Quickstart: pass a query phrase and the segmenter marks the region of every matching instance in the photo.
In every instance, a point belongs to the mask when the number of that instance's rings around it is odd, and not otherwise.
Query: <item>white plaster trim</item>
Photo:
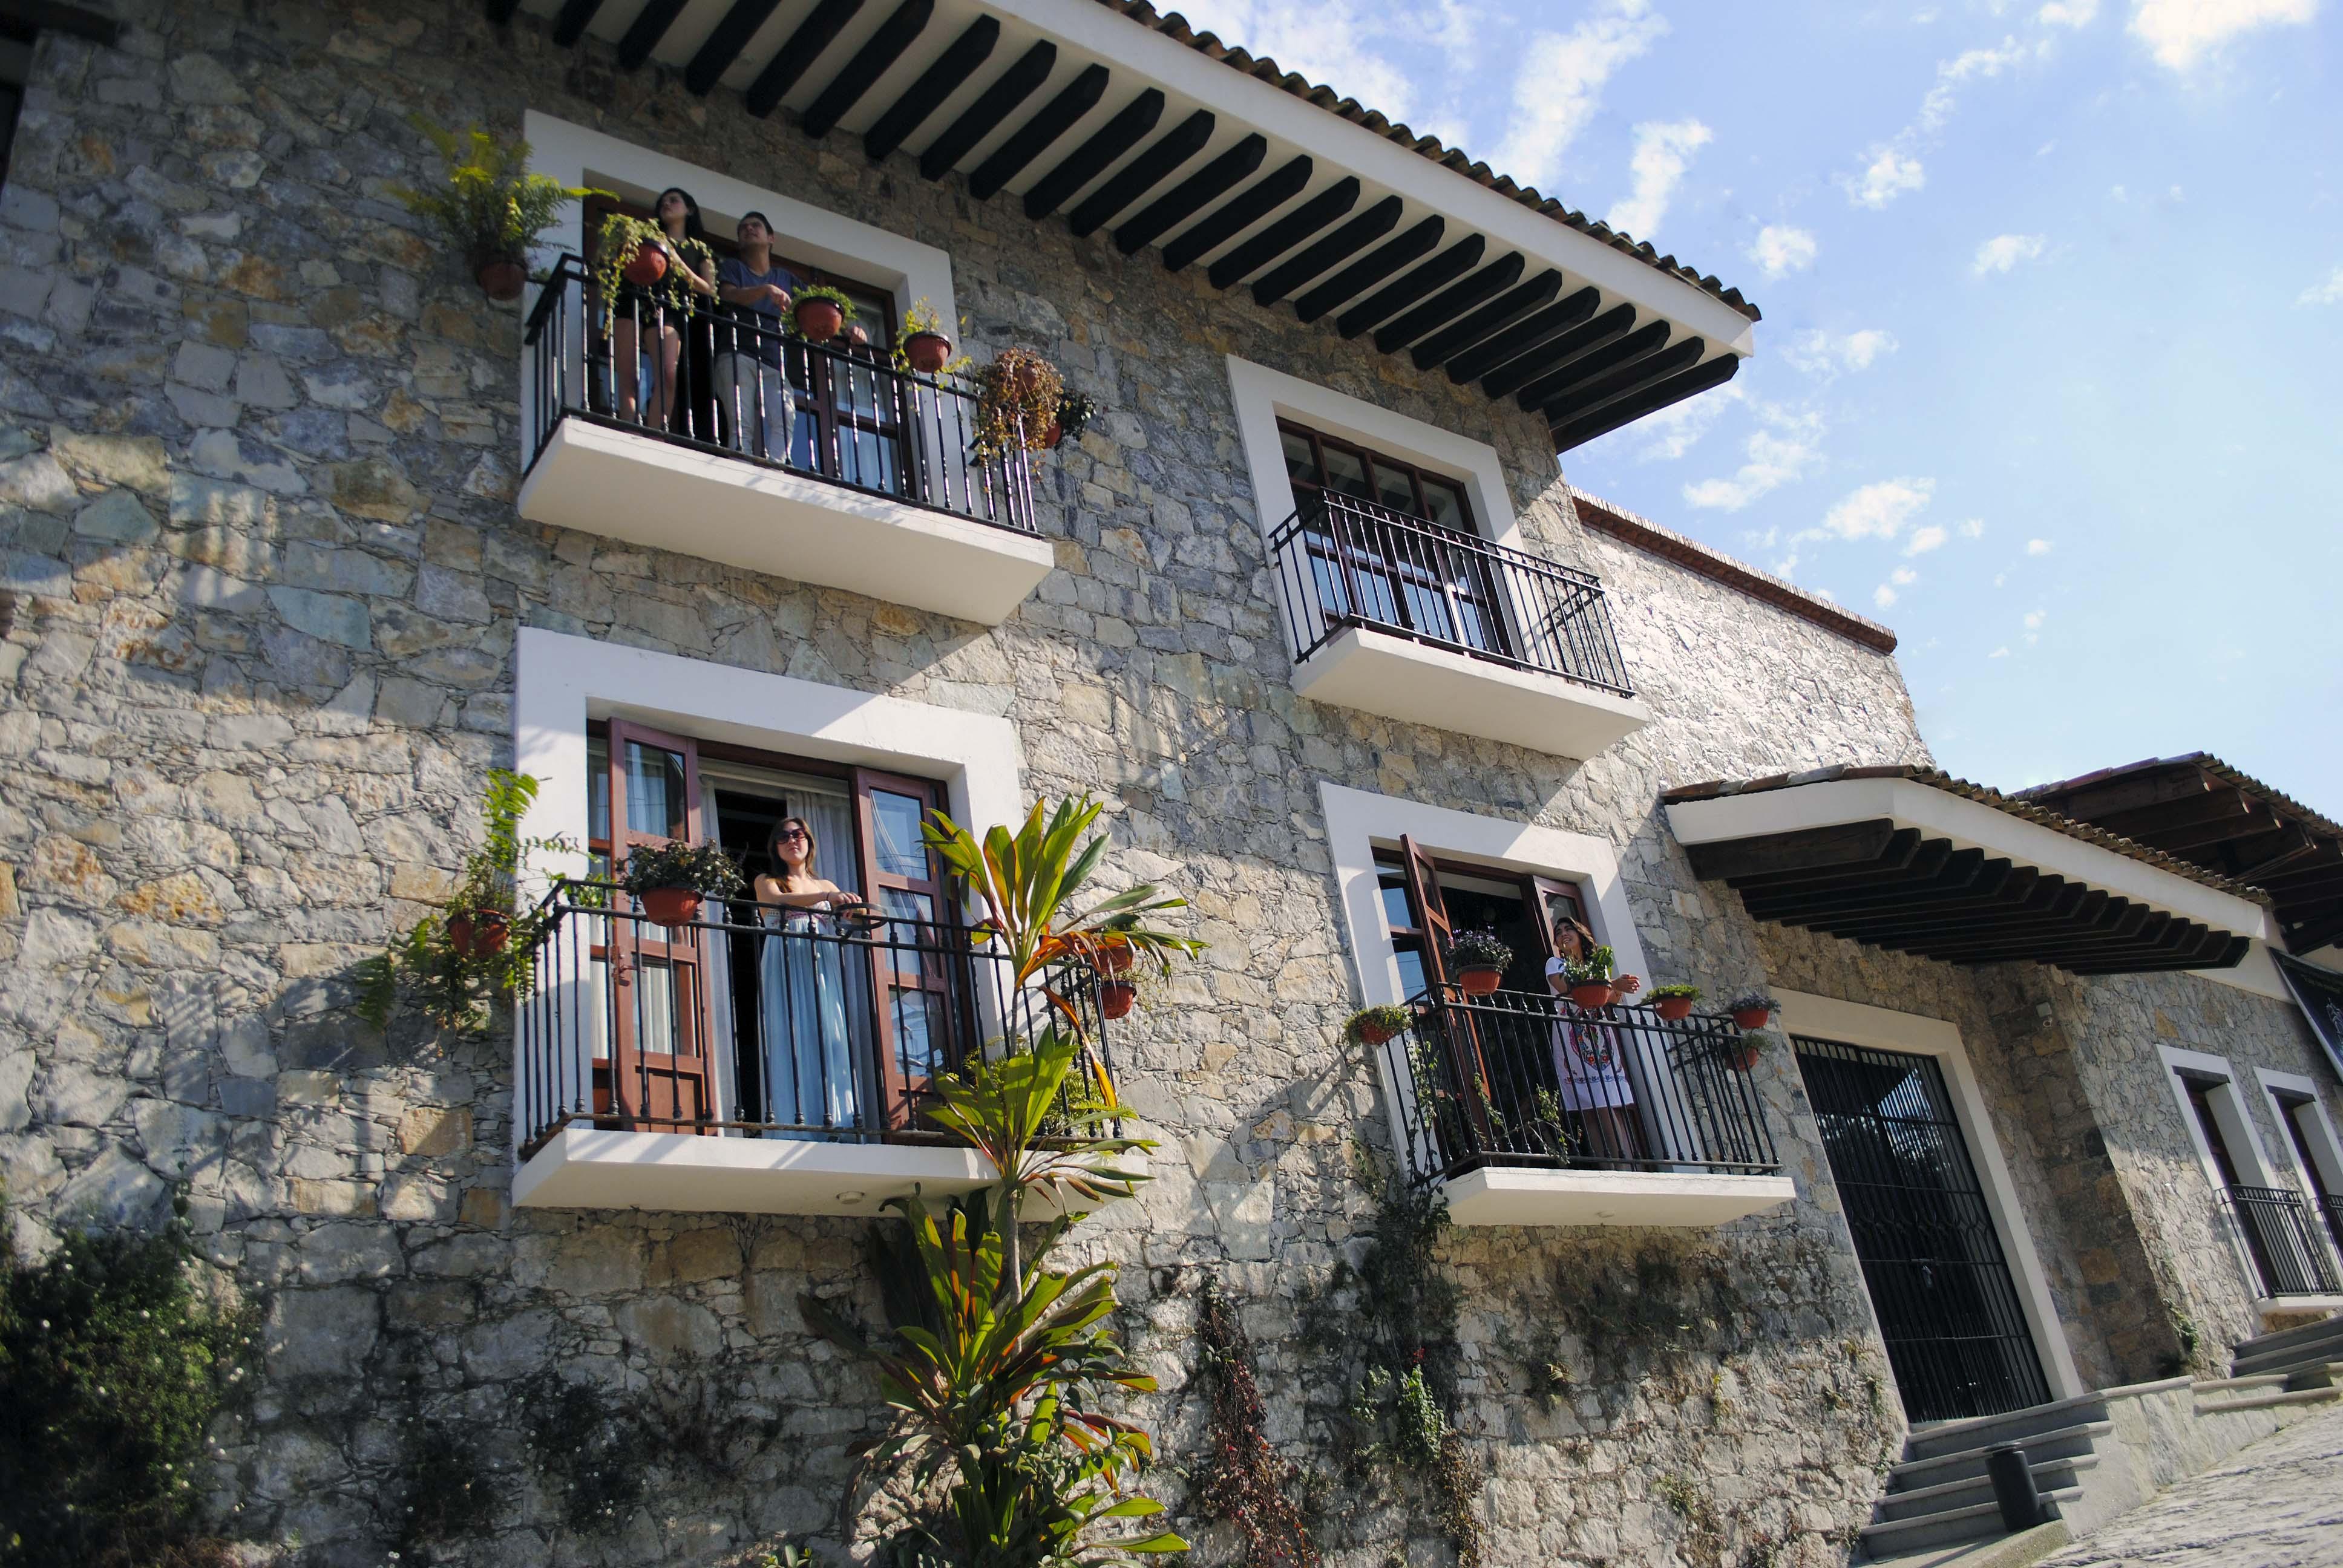
[[[2318,1199],[2300,1166],[2288,1127],[2290,1111],[2278,1097],[2281,1091],[2302,1097],[2310,1114],[2310,1125],[2304,1130],[2310,1154],[2329,1193],[2343,1193],[2343,1140],[2338,1138],[2316,1081],[2308,1076],[2258,1067],[2254,1070],[2279,1135],[2279,1151],[2288,1156],[2288,1165],[2296,1171],[2298,1186],[2307,1202],[2316,1207]]]
[[[1776,990],[1781,1032],[1936,1058],[1943,1070],[1964,1139],[1983,1181],[1985,1196],[2019,1287],[2019,1295],[2037,1351],[2043,1353],[2054,1400],[2087,1392],[2076,1364],[2019,1199],[1957,1027],[1949,1021],[1799,991]]]
[[[2212,1081],[2207,1101],[2245,1184],[2267,1187],[2278,1186],[2238,1090],[2234,1069],[2226,1058],[2174,1047],[2157,1047],[2167,1079],[2207,1188],[2207,1201],[2214,1206],[2210,1222],[2227,1242],[2247,1300],[2260,1302],[2261,1278],[2239,1228],[2219,1197],[2227,1188],[2188,1095],[2184,1074]]]
[[[2232,969],[2185,971],[2194,978],[2220,984],[2293,1005],[2297,1000],[2279,972],[2265,940],[2255,938],[2247,955]]]
[[[939,779],[945,784],[950,814],[975,830],[1020,819],[1021,751],[1015,726],[1008,719],[531,628],[521,628],[515,638],[514,769],[539,779],[538,792],[521,827],[525,837],[567,837],[582,846],[588,837],[587,720],[623,718],[689,736]],[[582,854],[563,866],[546,861],[544,870],[583,874]],[[516,1150],[528,1131],[518,1114],[513,1118]],[[524,896],[541,896],[542,882]]]

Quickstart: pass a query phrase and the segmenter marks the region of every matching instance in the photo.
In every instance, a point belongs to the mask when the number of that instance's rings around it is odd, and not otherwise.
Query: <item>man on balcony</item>
[[[812,423],[809,412],[793,411],[796,399],[784,369],[782,324],[803,281],[773,259],[771,224],[760,212],[743,215],[737,227],[738,256],[721,260],[718,273],[718,292],[738,324],[719,328],[719,351],[714,359],[715,383],[729,444],[739,451],[803,467],[811,467]]]

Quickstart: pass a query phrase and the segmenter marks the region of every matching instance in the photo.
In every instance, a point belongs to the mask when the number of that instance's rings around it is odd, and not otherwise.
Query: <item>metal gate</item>
[[[1986,1415],[2047,1402],[2048,1390],[1995,1225],[1935,1059],[1797,1036],[1793,1041],[1909,1422],[1917,1422]]]

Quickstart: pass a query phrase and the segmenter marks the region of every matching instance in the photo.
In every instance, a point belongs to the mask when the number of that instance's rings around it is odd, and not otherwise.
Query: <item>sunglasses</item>
[[[809,836],[806,829],[799,828],[793,828],[781,830],[775,836],[779,839],[807,839]]]

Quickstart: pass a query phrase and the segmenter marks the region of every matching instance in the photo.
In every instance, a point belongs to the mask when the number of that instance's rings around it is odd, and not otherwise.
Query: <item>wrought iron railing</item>
[[[1415,1000],[1413,1022],[1383,1047],[1399,1091],[1401,1120],[1417,1180],[1444,1180],[1483,1166],[1616,1169],[1669,1172],[1774,1173],[1780,1164],[1747,1069],[1752,1047],[1729,1018],[1697,1014],[1671,1022],[1643,1005],[1580,1010],[1564,998],[1504,990],[1476,998],[1451,985]]]
[[[2339,1255],[2343,1255],[2343,1195],[2327,1194],[2320,1199],[2320,1206],[2328,1232],[2334,1242]]]
[[[2245,1245],[2267,1298],[2343,1293],[2336,1266],[2300,1194],[2283,1189],[2241,1186],[2227,1188],[2217,1199]]]
[[[636,294],[605,303],[580,258],[566,255],[554,268],[533,307],[526,330],[525,441],[532,468],[564,419],[588,420],[762,467],[809,475],[831,484],[1028,533],[1037,531],[1030,468],[1021,450],[1005,455],[979,450],[977,392],[960,377],[929,377],[898,367],[882,349],[837,341],[818,346],[749,313],[696,300],[673,307]],[[661,348],[672,337],[673,364]],[[631,367],[618,362],[631,348]]]
[[[1081,1073],[1070,1075],[1065,1107],[1086,1102],[1111,1072],[1093,972],[1085,964],[1053,965],[1021,987],[1009,960],[960,928],[873,914],[781,916],[753,904],[707,900],[697,920],[668,927],[632,909],[609,884],[562,881],[540,907],[546,918],[517,1014],[516,1117],[526,1152],[568,1123],[639,1131],[863,1141],[916,1140],[938,1135],[922,1113],[935,1073],[962,1070],[973,1059],[1027,1051],[1047,1029],[1080,1027],[1091,1052]]]
[[[1274,536],[1272,552],[1297,663],[1350,627],[1366,628],[1515,668],[1552,674],[1623,695],[1633,695],[1600,580],[1592,575],[1337,492],[1323,492],[1298,510]]]

